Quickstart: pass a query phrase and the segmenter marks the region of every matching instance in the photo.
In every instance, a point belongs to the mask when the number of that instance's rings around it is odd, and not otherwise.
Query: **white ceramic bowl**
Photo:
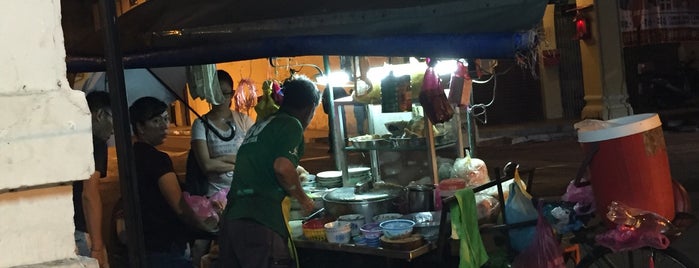
[[[348,222],[343,222],[336,221],[330,222],[324,225],[328,242],[333,243],[337,243],[344,244],[349,243],[351,236],[351,224]]]
[[[415,222],[411,220],[403,219],[395,219],[393,220],[388,220],[381,223],[380,222],[380,226],[383,231],[384,236],[389,239],[399,239],[407,237],[411,235],[415,224]]]

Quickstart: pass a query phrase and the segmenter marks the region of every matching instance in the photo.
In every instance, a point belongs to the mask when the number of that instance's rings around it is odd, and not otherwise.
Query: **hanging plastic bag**
[[[241,79],[235,92],[233,97],[236,105],[235,110],[238,112],[248,114],[250,109],[256,106],[257,102],[257,95],[255,86],[252,80],[248,79]]]
[[[545,218],[539,209],[537,223],[535,231],[536,235],[534,239],[529,246],[518,255],[515,258],[512,264],[512,268],[528,268],[532,267],[543,268],[562,268],[566,267],[564,261],[560,245],[554,234],[551,226]]]
[[[261,121],[270,115],[276,112],[280,108],[275,102],[272,96],[273,92],[273,84],[276,83],[272,80],[265,80],[262,85],[262,91],[263,93],[259,101],[255,106],[255,111],[257,114],[257,121]]]
[[[490,181],[487,168],[485,162],[480,159],[476,158],[471,158],[467,150],[465,158],[457,158],[454,162],[451,172],[451,178],[461,178],[465,179],[467,187],[472,188],[479,186],[486,183]]]
[[[443,123],[451,119],[454,113],[453,109],[444,92],[440,87],[439,78],[434,69],[437,61],[430,61],[428,58],[428,67],[425,73],[421,91],[419,97],[420,104],[423,106],[425,114],[433,124]]]
[[[517,170],[515,172],[514,184],[513,182],[510,186],[510,193],[505,203],[505,212],[507,224],[511,224],[535,220],[538,214],[537,210],[533,205],[531,201],[531,196],[525,189],[524,183],[521,179]],[[526,248],[531,242],[534,237],[535,232],[535,228],[533,227],[514,228],[509,230],[510,241],[512,248],[518,252],[520,252]]]

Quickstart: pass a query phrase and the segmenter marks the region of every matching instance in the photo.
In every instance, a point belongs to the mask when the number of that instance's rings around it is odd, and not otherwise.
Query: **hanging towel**
[[[478,226],[477,211],[474,192],[470,189],[462,189],[454,193],[458,204],[453,204],[450,209],[452,223],[460,240],[460,257],[459,268],[475,268],[480,267],[488,261],[488,256],[484,247]]]
[[[221,92],[220,86],[218,81],[216,65],[214,64],[208,64],[206,65],[199,65],[187,66],[186,71],[188,87],[191,95],[193,99],[201,98],[214,105],[219,105],[224,98],[223,94]]]

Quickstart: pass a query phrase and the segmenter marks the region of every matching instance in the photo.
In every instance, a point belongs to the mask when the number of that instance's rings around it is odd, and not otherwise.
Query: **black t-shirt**
[[[73,185],[74,218],[75,230],[85,232],[87,232],[85,219],[82,200],[83,186],[83,181],[74,181]],[[95,171],[100,173],[100,178],[106,178],[108,157],[106,142],[102,141],[93,137],[93,156],[95,164]]]
[[[169,252],[175,248],[184,248],[186,240],[182,234],[185,227],[176,214],[168,204],[160,190],[158,183],[160,177],[169,172],[174,172],[172,161],[167,154],[146,143],[136,142],[133,147],[135,163],[138,181],[138,187],[145,245],[146,250],[150,252]]]

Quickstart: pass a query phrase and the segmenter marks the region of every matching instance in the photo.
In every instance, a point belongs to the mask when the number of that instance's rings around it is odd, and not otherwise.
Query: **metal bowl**
[[[392,137],[391,140],[395,148],[403,149],[412,148],[420,148],[426,146],[426,139],[423,137]]]
[[[391,148],[391,142],[385,139],[374,139],[372,140],[349,140],[352,144],[352,146],[358,149],[378,149]]]
[[[441,211],[435,211],[431,212],[421,212],[409,214],[400,218],[411,220],[415,222],[414,229],[418,234],[422,235],[425,239],[429,241],[433,241],[438,238],[440,221],[441,219]]]

